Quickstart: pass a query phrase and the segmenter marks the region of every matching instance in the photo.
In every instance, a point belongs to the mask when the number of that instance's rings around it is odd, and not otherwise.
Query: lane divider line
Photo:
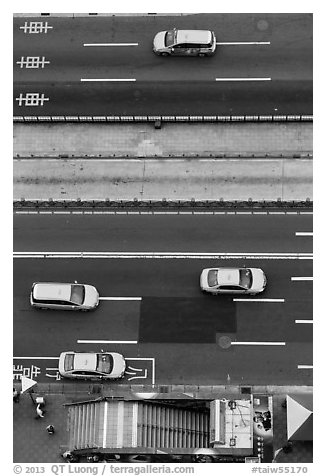
[[[139,43],[84,43],[83,46],[86,47],[96,47],[119,46],[117,47],[123,46],[121,47],[127,46],[125,47],[132,46],[139,46]]]
[[[266,259],[276,260],[289,259],[313,259],[312,253],[237,253],[216,253],[174,252],[91,252],[87,251],[65,252],[48,251],[38,252],[29,251],[31,252],[13,252],[13,258],[47,258],[58,259],[87,258],[92,259],[96,258],[121,259]],[[311,278],[296,278],[299,279],[313,279]]]
[[[259,341],[253,342],[246,341],[242,342],[235,341],[230,343],[232,344],[230,345],[253,345],[274,346],[285,346],[286,344],[286,342],[257,342]]]
[[[57,360],[59,359],[59,355],[58,357],[41,357],[29,356],[27,357],[13,357],[14,360],[33,360],[31,359],[40,360]]]
[[[216,42],[216,45],[222,46],[235,45],[269,45],[272,43],[269,41],[264,42],[262,41],[247,41],[249,42],[243,41],[245,42]]]
[[[142,299],[142,297],[99,297],[99,300],[104,301],[141,301]]]
[[[313,279],[313,277],[291,277],[291,281],[312,281]]]
[[[81,78],[80,81],[83,82],[134,82],[137,80],[134,78],[129,79],[123,78],[119,79],[97,78],[92,78],[94,79],[88,78]]]
[[[313,369],[313,365],[298,365],[297,368],[300,369]]]
[[[258,299],[252,298],[233,298],[233,301],[238,302],[273,302],[271,303],[278,302],[285,302],[285,299],[281,298],[256,298]]]
[[[313,320],[311,319],[309,320],[295,320],[295,323],[298,324],[313,324]]]
[[[221,82],[225,81],[225,82],[229,81],[233,82],[238,81],[271,81],[271,78],[269,77],[265,77],[267,78],[215,78],[215,80]]]
[[[298,236],[313,236],[313,232],[296,232],[295,235]]]
[[[90,344],[88,343],[94,344],[92,343],[98,344],[96,343],[103,344],[136,344],[139,342],[136,340],[129,341],[121,340],[77,340],[77,343],[80,344]]]

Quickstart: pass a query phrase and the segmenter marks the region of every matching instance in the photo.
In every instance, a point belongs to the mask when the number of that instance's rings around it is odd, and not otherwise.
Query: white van
[[[182,30],[175,29],[167,31],[162,31],[156,34],[153,41],[153,50],[155,54],[163,56],[210,56],[214,54],[216,49],[216,38],[214,32],[206,30]]]

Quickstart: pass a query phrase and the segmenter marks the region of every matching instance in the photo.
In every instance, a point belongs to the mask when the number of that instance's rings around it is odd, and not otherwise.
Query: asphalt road
[[[46,33],[28,33],[28,27],[35,18],[14,18],[14,115],[165,115],[312,114],[312,14],[199,14],[174,17],[47,18],[50,28]],[[174,27],[185,29],[211,29],[215,31],[218,42],[228,44],[218,45],[216,55],[210,58],[156,57],[152,51],[152,41],[156,32]],[[24,99],[28,93],[44,94],[43,106],[37,97],[33,105]],[[97,43],[137,43],[132,46],[83,46]],[[259,42],[254,45],[247,42]],[[98,81],[103,79],[115,81]]]
[[[83,251],[97,250],[152,251],[159,249],[174,252],[242,252],[243,258],[214,260],[201,257],[181,258],[176,254],[173,259],[151,258],[116,259],[58,258],[48,259],[15,258],[14,264],[14,374],[23,373],[39,381],[48,382],[57,378],[57,357],[63,350],[98,350],[102,348],[123,353],[128,358],[128,368],[124,383],[141,383],[211,385],[215,384],[308,385],[312,383],[312,369],[297,366],[312,366],[312,280],[312,259],[282,259],[282,252],[312,252],[312,236],[296,236],[296,232],[312,232],[312,216],[297,214],[278,216],[167,216],[117,216],[103,217],[84,215],[67,217],[60,215],[14,216],[14,251],[74,250]],[[214,297],[201,294],[197,280],[202,268],[217,265],[262,267],[267,274],[268,284],[266,291],[258,297],[264,301],[235,300],[224,296]],[[99,289],[101,301],[97,310],[89,313],[75,313],[51,311],[38,311],[30,307],[29,294],[33,281],[68,281],[75,280],[95,285]],[[268,260],[258,256],[254,259],[245,256],[256,250],[262,253],[275,252]],[[126,297],[139,299],[126,301]]]

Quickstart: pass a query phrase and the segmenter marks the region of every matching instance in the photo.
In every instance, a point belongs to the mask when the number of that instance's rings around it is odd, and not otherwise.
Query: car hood
[[[155,50],[159,50],[165,48],[165,43],[164,41],[166,32],[165,31],[161,31],[156,34],[153,41],[153,46]]]
[[[264,273],[261,269],[255,268],[251,268],[252,276],[253,280],[251,290],[255,292],[261,292],[265,289],[266,283],[266,277]]]
[[[85,285],[85,297],[83,305],[89,307],[95,307],[98,305],[99,301],[99,294],[97,290],[94,286],[89,285]]]
[[[110,377],[113,378],[119,378],[123,376],[125,371],[126,365],[125,359],[124,358],[121,354],[115,353],[110,353],[113,358],[113,368],[111,374],[110,372]]]

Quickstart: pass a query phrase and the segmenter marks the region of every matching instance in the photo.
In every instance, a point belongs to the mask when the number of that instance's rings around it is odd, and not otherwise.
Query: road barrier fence
[[[187,122],[211,123],[248,122],[309,122],[313,121],[313,115],[234,115],[226,116],[222,115],[192,116],[187,115],[181,116],[148,116],[142,115],[120,116],[116,115],[108,116],[63,116],[14,116],[12,120],[16,123],[60,123],[62,122],[69,123],[140,123],[149,122],[154,124],[155,128],[160,128],[163,122],[171,123],[176,122],[180,123]]]
[[[91,200],[78,198],[76,199],[65,200],[49,198],[50,199],[36,199],[34,200],[21,198],[20,200],[14,200],[14,209],[18,210],[39,209],[101,209],[150,210],[187,210],[191,211],[200,210],[208,210],[265,209],[269,210],[274,209],[296,208],[301,209],[312,209],[313,203],[311,199],[285,201],[280,198],[274,201],[270,200],[265,200],[257,201],[250,198],[247,200],[225,200],[221,198],[218,200],[198,200],[194,199],[188,200],[170,200],[163,198],[160,200],[139,200],[135,198],[132,200],[123,200],[97,199]]]

